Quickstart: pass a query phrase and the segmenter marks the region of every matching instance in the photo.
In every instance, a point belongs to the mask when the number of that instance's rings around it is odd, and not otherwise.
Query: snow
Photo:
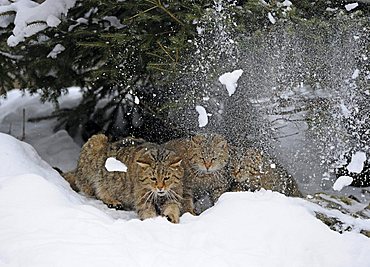
[[[113,16],[107,16],[103,17],[103,19],[109,21],[112,27],[114,27],[118,29],[121,29],[125,27],[120,21],[117,17]]]
[[[127,172],[127,167],[124,163],[120,161],[115,158],[111,157],[108,157],[105,163],[105,168],[106,168],[108,172],[115,172],[113,171],[122,172]]]
[[[353,182],[353,178],[349,176],[340,176],[335,182],[333,186],[333,189],[337,191],[340,191],[345,187],[349,185]]]
[[[251,266],[268,267],[273,266],[296,267],[328,266],[333,267],[348,267],[369,266],[370,258],[370,240],[356,231],[340,234],[331,230],[323,223],[315,218],[315,211],[324,211],[320,206],[303,199],[287,197],[279,193],[263,190],[256,192],[225,193],[214,206],[198,216],[193,216],[187,213],[180,218],[180,224],[172,224],[162,217],[140,221],[134,212],[122,211],[107,208],[102,202],[82,196],[72,190],[66,181],[45,161],[62,153],[64,157],[59,157],[65,167],[76,161],[79,151],[69,149],[69,143],[74,141],[67,138],[62,130],[53,135],[47,126],[52,127],[56,120],[48,120],[29,125],[25,141],[33,143],[37,151],[30,145],[4,133],[0,133],[0,215],[0,266],[35,267],[63,266],[74,267],[87,266],[94,267],[117,266],[192,266],[196,267],[213,266]],[[8,99],[0,101],[0,131],[6,131],[9,121],[14,121],[12,134],[18,133],[19,112],[25,107],[33,115],[45,115],[52,110],[48,104],[41,104],[38,97],[26,94],[23,98],[19,90],[9,92]],[[346,215],[337,210],[331,212],[347,223],[370,230],[370,221]],[[77,88],[70,88],[70,94],[62,97],[61,105],[67,107],[77,103],[81,95]]]
[[[57,27],[61,22],[61,20],[55,16],[53,15],[49,15],[46,20],[47,25],[50,27]]]
[[[65,50],[65,47],[63,45],[59,44],[57,44],[53,49],[47,56],[48,59],[50,57],[54,59],[58,57],[56,56]]]
[[[345,118],[349,118],[351,116],[351,112],[346,106],[342,100],[340,104],[340,109],[342,114]]]
[[[360,73],[359,69],[356,69],[353,73],[351,78],[354,79],[358,78],[359,77],[359,73]]]
[[[348,11],[350,11],[356,8],[357,6],[358,8],[358,3],[356,2],[354,3],[352,3],[345,5],[345,9]]]
[[[366,153],[361,151],[359,151],[352,155],[351,161],[347,167],[347,169],[349,172],[360,173],[362,172],[364,165],[365,160],[366,162]]]
[[[229,94],[229,96],[233,95],[235,93],[237,86],[237,82],[243,72],[244,71],[240,69],[232,72],[227,72],[221,75],[219,78],[220,83],[226,86],[226,88]]]
[[[274,24],[276,23],[276,20],[271,13],[270,11],[268,14],[268,18],[271,23]]]
[[[205,29],[199,26],[196,27],[196,28],[198,35],[202,35]]]
[[[25,129],[25,141],[35,147],[39,155],[52,166],[67,171],[75,168],[78,158],[80,150],[80,145],[76,144],[72,138],[68,134],[64,129],[53,133],[53,129],[56,123],[56,118],[49,120],[43,120],[39,122],[26,122]],[[26,119],[40,117],[49,116],[54,109],[53,105],[49,103],[41,104],[40,97],[36,95],[31,96],[27,92],[23,98],[20,90],[11,90],[8,94],[6,99],[0,97],[0,132],[9,133],[19,138],[22,136],[22,127],[23,109],[25,109]],[[70,108],[74,106],[80,101],[81,93],[79,88],[69,88],[69,94],[63,97],[63,102],[59,104],[61,108]]]
[[[140,99],[136,96],[134,98],[134,103],[138,105],[140,103]]]
[[[292,6],[292,2],[287,0],[286,0],[281,4],[286,7],[291,7]]]
[[[198,121],[199,127],[205,127],[208,123],[208,115],[206,110],[203,106],[197,105],[196,108],[195,108],[198,113]]]
[[[46,0],[40,4],[30,0],[19,0],[19,1],[4,3],[6,4],[0,6],[0,13],[9,12],[15,12],[15,16],[0,16],[0,27],[6,27],[12,23],[14,23],[13,34],[8,38],[7,42],[9,46],[15,46],[26,39],[25,38],[33,35],[49,27],[55,27],[59,25],[62,15],[66,15],[69,9],[74,6],[76,0]]]

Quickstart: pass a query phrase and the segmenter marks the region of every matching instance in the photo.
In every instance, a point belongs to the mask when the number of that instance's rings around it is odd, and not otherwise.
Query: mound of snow
[[[353,232],[341,234],[333,231],[316,219],[307,200],[289,198],[277,193],[266,191],[255,192],[227,193],[222,196],[215,206],[197,217],[187,214],[182,216],[179,225],[172,224],[160,217],[143,221],[138,220],[132,212],[109,210],[103,205],[96,205],[97,201],[87,199],[72,191],[62,177],[40,158],[31,146],[5,134],[0,134],[0,146],[2,147],[0,173],[0,265],[11,266],[44,267],[57,266],[165,266],[283,266],[287,267],[308,266],[355,267],[368,265],[370,261],[370,239]]]

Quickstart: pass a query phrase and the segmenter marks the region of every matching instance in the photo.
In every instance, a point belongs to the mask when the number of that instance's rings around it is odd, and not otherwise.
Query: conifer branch
[[[152,7],[151,7],[143,11],[138,13],[135,15],[128,18],[127,20],[131,20],[137,17],[150,11],[154,9],[158,8],[158,6],[154,6]]]
[[[162,59],[166,59],[166,58],[162,56],[151,52],[147,52],[148,55],[156,57]]]
[[[160,0],[158,0],[158,7],[162,9],[165,12],[172,18],[182,26],[184,26],[184,24],[174,15],[167,9],[163,6]]]
[[[160,47],[168,56],[171,60],[175,62],[175,60],[166,49],[160,42],[161,41],[157,41],[157,43]]]
[[[148,68],[155,70],[161,71],[163,72],[172,73],[173,71],[166,69],[161,68],[159,67],[155,67],[159,64],[148,64]]]
[[[182,26],[184,26],[184,23],[182,22],[172,13],[165,7],[163,5],[160,0],[155,1],[147,0],[145,1],[154,5],[162,10],[166,13],[173,19]]]

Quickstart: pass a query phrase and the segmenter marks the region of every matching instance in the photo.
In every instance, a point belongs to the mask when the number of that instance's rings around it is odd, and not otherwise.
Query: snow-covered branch
[[[12,23],[14,23],[13,34],[8,38],[7,42],[9,46],[15,46],[26,39],[25,38],[33,35],[49,27],[55,27],[59,25],[61,16],[66,15],[69,9],[75,5],[76,0],[47,0],[40,4],[30,0],[16,0],[11,2],[7,0],[0,0],[0,27],[6,28]]]

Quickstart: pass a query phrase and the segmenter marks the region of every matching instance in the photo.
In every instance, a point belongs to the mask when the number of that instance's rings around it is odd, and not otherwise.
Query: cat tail
[[[56,167],[53,167],[53,169],[54,169],[69,183],[71,187],[74,191],[78,192],[80,191],[76,184],[76,175],[75,171],[72,171],[64,173],[63,174],[62,170]]]
[[[73,171],[65,173],[62,174],[62,175],[66,181],[70,184],[71,187],[74,191],[78,192],[80,191],[76,184],[76,173]]]

